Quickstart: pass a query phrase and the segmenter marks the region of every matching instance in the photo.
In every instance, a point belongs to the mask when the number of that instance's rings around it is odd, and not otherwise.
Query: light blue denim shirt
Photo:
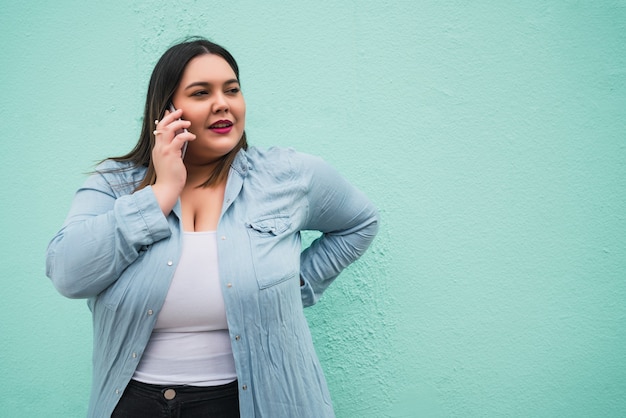
[[[334,416],[330,395],[313,344],[302,307],[314,304],[343,269],[365,252],[378,230],[378,213],[367,198],[319,158],[282,148],[262,150],[253,147],[246,151],[240,151],[229,172],[222,211],[217,230],[219,270],[239,387],[239,399],[242,417],[296,418],[301,417],[321,418]],[[132,192],[145,174],[145,168],[133,168],[107,160],[76,193],[69,215],[60,231],[49,244],[46,263],[47,273],[60,293],[71,298],[87,298],[94,325],[93,382],[88,417],[109,417],[131,378],[146,346],[166,295],[181,252],[182,227],[179,201],[169,216],[164,216],[150,187]],[[316,230],[324,233],[303,252],[299,233],[304,230]]]

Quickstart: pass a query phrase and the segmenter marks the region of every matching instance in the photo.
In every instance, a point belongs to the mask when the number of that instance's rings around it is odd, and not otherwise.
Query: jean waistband
[[[131,380],[128,386],[140,389],[147,392],[163,394],[167,390],[173,389],[179,394],[187,393],[191,394],[196,393],[213,393],[227,391],[233,389],[237,389],[238,384],[236,380],[226,384],[221,385],[209,386],[172,385],[161,385],[145,383],[135,380]]]

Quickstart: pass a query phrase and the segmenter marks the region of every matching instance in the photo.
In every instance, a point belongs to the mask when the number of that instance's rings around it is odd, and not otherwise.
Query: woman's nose
[[[213,112],[217,113],[221,111],[228,111],[229,107],[228,108],[228,103],[224,95],[220,93],[219,93],[215,95],[215,100],[213,104]]]

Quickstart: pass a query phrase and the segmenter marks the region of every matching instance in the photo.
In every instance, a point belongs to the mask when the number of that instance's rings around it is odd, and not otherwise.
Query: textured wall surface
[[[90,381],[91,323],[86,303],[58,296],[43,273],[46,243],[60,226],[74,192],[96,160],[128,151],[137,139],[147,79],[156,60],[169,45],[186,35],[201,34],[225,45],[238,59],[248,107],[248,134],[252,144],[289,146],[324,157],[367,193],[381,209],[382,229],[370,252],[348,270],[307,314],[339,417],[626,417],[626,1],[512,2],[417,1],[271,2],[243,1],[100,1],[4,2],[0,11],[0,90],[2,235],[0,373],[0,415],[8,417],[79,417],[85,414]]]

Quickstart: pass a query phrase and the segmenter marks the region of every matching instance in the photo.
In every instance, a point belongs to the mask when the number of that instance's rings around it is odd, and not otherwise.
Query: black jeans
[[[198,417],[207,418],[239,418],[238,387],[237,381],[224,385],[209,387],[179,386],[164,386],[148,384],[131,380],[124,392],[113,413],[110,418],[194,418]]]

